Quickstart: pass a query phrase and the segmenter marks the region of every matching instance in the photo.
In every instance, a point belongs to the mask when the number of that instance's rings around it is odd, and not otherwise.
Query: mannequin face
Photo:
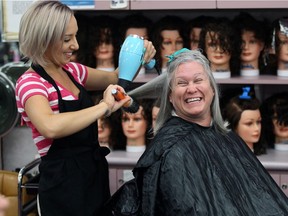
[[[190,49],[193,50],[198,48],[199,41],[200,35],[202,29],[198,27],[194,27],[194,29],[193,27],[190,33]]]
[[[146,131],[148,124],[143,115],[143,108],[141,105],[139,109],[136,113],[130,113],[124,112],[122,115],[122,126],[124,135],[127,137],[127,140],[130,139],[134,140],[139,139],[144,139],[145,141]],[[144,144],[146,143],[142,143],[140,144]]]
[[[99,143],[108,143],[109,141],[109,137],[111,133],[111,128],[109,126],[105,121],[105,120],[101,118],[102,119],[98,119],[97,124],[98,122],[98,137]]]
[[[100,61],[105,61],[109,60],[113,61],[114,49],[112,42],[111,30],[108,28],[103,28],[105,29],[101,29],[101,40],[98,47],[95,48],[95,52],[94,54],[97,60]]]
[[[113,53],[114,49],[112,44],[110,42],[109,44],[105,43],[101,43],[99,47],[97,47],[95,51],[95,55],[98,61],[99,60],[113,60]]]
[[[159,112],[159,110],[160,108],[156,106],[153,106],[152,111],[152,127],[155,128],[156,119]]]
[[[287,141],[288,139],[288,126],[281,125],[275,120],[273,120],[274,129],[274,133],[276,138],[276,143],[280,143],[284,141]]]
[[[284,62],[288,62],[288,37],[283,34],[279,33],[278,34],[279,39],[281,42],[280,41],[279,54],[279,59],[277,60]]]
[[[217,34],[216,36],[214,32],[210,32],[212,33],[207,33],[205,39],[205,45],[206,49],[207,57],[211,63],[212,72],[218,69],[225,70],[230,70],[229,62],[231,57],[232,56],[228,53],[223,51],[221,47],[220,46],[219,41],[217,41]],[[213,39],[214,37],[216,42],[213,41]]]
[[[253,64],[255,61],[258,67],[258,59],[262,50],[263,50],[264,46],[263,42],[260,41],[254,37],[254,33],[250,31],[244,31],[242,35],[242,47],[241,58],[242,64],[251,64],[254,66]]]
[[[126,32],[125,38],[126,37],[131,34],[135,34],[144,38],[145,39],[149,39],[148,32],[146,28],[128,28]]]
[[[184,44],[183,39],[180,35],[178,31],[179,30],[163,30],[161,33],[161,35],[163,39],[161,51],[162,65],[163,63],[162,67],[166,67],[166,63],[168,62],[168,57],[167,59],[166,55],[170,55],[174,53],[176,51],[183,48]]]
[[[255,110],[246,110],[242,112],[241,117],[239,121],[238,126],[236,132],[246,143],[249,147],[253,148],[253,143],[259,142],[258,141],[260,137],[261,127],[261,115],[259,109]]]

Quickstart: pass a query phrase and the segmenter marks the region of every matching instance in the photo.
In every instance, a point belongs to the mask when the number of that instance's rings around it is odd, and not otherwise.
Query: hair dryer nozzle
[[[137,103],[131,98],[131,101],[130,106],[126,107],[123,106],[122,109],[126,112],[132,113],[136,113],[139,109],[139,104]]]

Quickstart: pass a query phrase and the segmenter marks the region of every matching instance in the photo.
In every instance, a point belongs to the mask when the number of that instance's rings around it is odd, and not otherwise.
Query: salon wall
[[[1,139],[1,143],[2,147],[1,151],[2,159],[2,169],[9,170],[14,170],[23,166],[33,160],[37,156],[37,152],[36,148],[33,143],[30,130],[26,127],[17,126],[11,131]],[[191,9],[187,10],[137,10],[137,12],[141,12],[150,18],[154,21],[165,15],[177,15],[187,20],[194,18],[200,15],[206,15],[218,17],[223,16],[227,17],[232,18],[240,12],[243,11],[248,12],[258,18],[265,19],[271,21],[282,16],[286,16],[288,9],[221,9]],[[117,18],[121,18],[131,13],[136,12],[132,10],[103,10],[99,11],[93,10],[87,11],[78,11],[79,13],[84,14],[88,16],[107,14],[114,16]],[[259,92],[259,97],[264,97],[271,94],[271,89],[273,89],[273,91],[277,91],[277,88],[265,88],[260,87]],[[288,79],[287,82],[288,85]]]
[[[3,169],[8,170],[14,170],[18,168],[20,168],[25,165],[32,161],[35,157],[38,157],[37,150],[33,142],[30,129],[25,126],[17,126],[5,136],[2,141],[2,163]]]

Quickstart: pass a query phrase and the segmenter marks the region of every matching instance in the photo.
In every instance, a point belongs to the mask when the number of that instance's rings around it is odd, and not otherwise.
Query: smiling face
[[[54,47],[50,46],[47,50],[45,54],[48,59],[56,65],[59,66],[65,65],[71,61],[73,52],[77,51],[79,48],[79,46],[77,41],[76,36],[78,29],[77,22],[74,16],[72,16],[68,25],[67,26],[63,39],[60,41],[55,45],[56,51],[55,51]]]
[[[236,129],[236,133],[240,136],[251,149],[253,149],[253,144],[259,141],[261,130],[261,115],[259,109],[255,110],[244,110],[241,115],[238,125]]]
[[[175,111],[178,116],[188,121],[194,122],[199,124],[203,126],[209,126],[211,122],[211,111],[210,107],[213,100],[214,94],[213,90],[210,84],[208,76],[202,65],[196,62],[187,62],[180,65],[175,73],[175,77],[171,84],[170,102],[172,103]]]

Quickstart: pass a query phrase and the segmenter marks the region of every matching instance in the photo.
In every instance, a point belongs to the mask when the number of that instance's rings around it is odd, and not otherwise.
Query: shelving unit
[[[154,9],[152,10],[159,9],[174,9],[172,10],[179,9],[185,9],[189,8],[194,9],[216,9],[217,4],[216,0],[188,0],[184,1],[182,0],[178,1],[174,0],[165,0],[167,1],[161,0],[155,0],[157,1],[151,0],[130,0],[130,9],[133,10],[137,10]]]
[[[248,9],[256,8],[254,9],[265,8],[269,9],[274,8],[288,8],[288,1],[282,0],[275,1],[267,0],[252,0],[254,1],[246,0],[178,0],[180,1],[172,0],[128,0],[128,7],[124,8],[120,8],[114,9],[110,7],[110,1],[106,0],[95,0],[95,10],[155,10],[162,10],[169,9],[167,10],[183,9],[187,10],[188,9]]]
[[[254,8],[269,8],[267,9],[276,8],[287,8],[288,6],[288,1],[282,0],[278,1],[264,0],[252,0],[254,1],[246,0],[216,0],[217,2],[217,8],[220,9],[232,9],[245,8],[249,9]]]
[[[281,77],[270,75],[261,75],[258,77],[232,77],[228,79],[217,79],[216,82],[220,84],[250,84],[269,85],[288,85],[288,77]],[[158,76],[157,74],[153,73],[149,74],[140,74],[135,78],[134,83],[145,83],[149,81]]]

